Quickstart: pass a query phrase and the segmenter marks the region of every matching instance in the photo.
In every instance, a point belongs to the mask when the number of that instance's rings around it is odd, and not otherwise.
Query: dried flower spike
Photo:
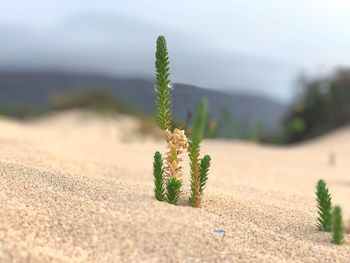
[[[166,132],[166,137],[168,145],[168,150],[166,160],[165,173],[167,178],[173,178],[180,179],[182,174],[180,163],[182,160],[181,156],[185,150],[187,150],[188,145],[188,141],[186,136],[183,130],[180,130],[176,128],[173,133],[168,130]]]

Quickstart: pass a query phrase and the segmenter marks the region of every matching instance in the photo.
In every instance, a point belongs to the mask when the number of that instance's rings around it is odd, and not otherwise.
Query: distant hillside
[[[91,74],[80,74],[49,72],[0,72],[0,105],[10,105],[12,104],[30,106],[41,108],[47,107],[50,97],[57,95],[68,94],[74,92],[100,89],[110,93],[121,101],[129,105],[135,109],[147,113],[153,113],[155,108],[154,81],[140,78],[122,78]],[[227,93],[213,90],[209,90],[185,84],[174,84],[174,103],[173,108],[175,117],[180,120],[185,120],[188,112],[193,112],[197,104],[201,98],[207,98],[211,112],[214,117],[218,117],[223,108],[230,113],[238,120],[244,118],[247,122],[252,123],[260,122],[264,124],[265,128],[270,131],[278,129],[283,116],[286,112],[287,106],[272,100],[257,96]]]
[[[225,49],[221,44],[222,40],[203,38],[193,32],[171,27],[161,23],[153,22],[139,18],[124,16],[118,13],[93,10],[79,13],[74,13],[54,22],[41,26],[34,26],[30,24],[8,24],[0,22],[0,70],[28,70],[47,71],[88,72],[113,74],[117,73],[121,76],[143,76],[152,79],[154,74],[154,59],[157,36],[161,34],[166,35],[169,51],[172,80],[181,83],[191,83],[202,87],[217,88],[233,88],[245,87],[242,91],[253,92],[257,91],[261,94],[284,101],[289,101],[292,95],[291,84],[300,67],[266,57],[242,52],[233,48]]]

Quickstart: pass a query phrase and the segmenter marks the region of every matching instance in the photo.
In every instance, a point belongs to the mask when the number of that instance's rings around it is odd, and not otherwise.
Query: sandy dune
[[[270,147],[238,142],[204,141],[203,151],[212,155],[213,163],[203,207],[197,210],[187,206],[174,206],[156,201],[153,197],[152,158],[156,150],[164,150],[164,144],[151,138],[143,138],[136,133],[137,123],[130,118],[97,118],[90,114],[78,112],[71,112],[29,123],[19,123],[4,119],[0,121],[0,262],[350,262],[350,235],[345,245],[337,246],[330,243],[330,235],[315,230],[315,184],[320,177],[326,180],[333,196],[334,203],[342,205],[346,219],[350,217],[350,128],[309,143],[289,148]],[[335,152],[336,162],[334,166],[328,165],[330,152]],[[215,233],[215,229],[223,229],[227,234]],[[181,199],[185,204],[187,192]],[[184,171],[188,175],[188,166]]]

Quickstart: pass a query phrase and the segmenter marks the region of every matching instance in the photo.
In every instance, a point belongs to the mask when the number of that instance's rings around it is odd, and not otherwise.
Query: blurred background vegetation
[[[28,0],[19,5],[14,1],[5,1],[2,5],[3,14],[0,18],[0,115],[24,119],[50,114],[54,112],[75,109],[85,109],[101,114],[128,114],[140,120],[140,133],[154,133],[154,57],[156,37],[161,34],[167,37],[169,46],[171,79],[174,87],[173,111],[176,123],[185,128],[190,127],[196,107],[201,98],[207,99],[210,111],[205,133],[206,138],[238,139],[263,143],[288,144],[303,142],[342,127],[349,123],[349,69],[350,54],[347,50],[350,42],[350,34],[345,34],[349,19],[350,2],[335,3],[330,0],[320,1],[306,4],[300,1],[267,1],[263,8],[252,1],[228,1],[220,5],[213,1],[168,1],[162,6],[172,11],[165,16],[158,16],[157,0],[131,1],[66,1],[50,1]],[[292,83],[300,72],[307,72],[300,76],[296,88]]]
[[[350,69],[340,68],[326,76],[310,77],[304,76],[300,77],[299,82],[301,89],[300,93],[291,106],[283,122],[284,126],[283,142],[288,143],[296,143],[322,135],[326,133],[345,126],[349,124],[350,120]]]
[[[263,121],[251,121],[248,116],[242,116],[238,118],[232,114],[228,108],[222,105],[218,114],[208,113],[205,131],[205,138],[210,139],[220,138],[246,140],[255,142],[279,144],[288,144],[297,143],[320,136],[349,124],[350,120],[350,69],[340,68],[330,74],[313,77],[302,75],[298,78],[297,85],[299,92],[284,115],[281,128],[277,131],[266,132]],[[13,103],[0,105],[0,115],[23,119],[38,117],[60,111],[79,109],[87,110],[102,114],[126,114],[137,118],[140,122],[140,133],[145,134],[159,135],[156,123],[153,114],[137,109],[112,93],[99,88],[80,91],[71,91],[50,96],[46,107],[38,107]],[[186,129],[189,134],[194,112],[188,110],[185,118],[177,118],[173,124]]]

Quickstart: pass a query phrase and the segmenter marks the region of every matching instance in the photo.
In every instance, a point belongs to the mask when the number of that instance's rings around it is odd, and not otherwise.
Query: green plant
[[[163,160],[161,154],[157,151],[154,156],[153,170],[154,180],[154,186],[155,184],[154,190],[155,198],[160,201],[164,201],[165,199],[164,179]]]
[[[331,196],[325,182],[323,180],[319,180],[317,184],[317,189],[316,193],[317,199],[316,198],[318,205],[317,204],[318,211],[317,226],[319,230],[324,231],[330,231],[331,229],[331,211],[332,207],[331,200]]]
[[[205,155],[201,160],[200,165],[200,194],[203,194],[204,189],[207,181],[208,179],[208,174],[210,166],[211,158],[209,155]]]
[[[209,160],[206,158],[203,163],[204,167],[203,173],[203,177],[201,177],[200,160],[199,158],[200,154],[200,145],[203,135],[206,119],[207,103],[203,100],[200,104],[197,111],[195,119],[191,138],[188,149],[189,153],[190,164],[191,176],[191,194],[189,200],[190,205],[196,207],[200,207],[202,190],[203,191],[207,177],[207,172],[205,168],[210,168],[204,166],[207,165],[211,162],[205,162]],[[202,182],[204,183],[202,188]]]
[[[181,194],[182,180],[182,170],[181,163],[182,159],[181,155],[187,150],[189,150],[189,154],[191,170],[191,191],[190,204],[195,207],[199,207],[204,188],[208,178],[208,174],[210,163],[210,157],[207,155],[200,161],[200,144],[203,134],[207,112],[206,110],[207,106],[205,101],[202,101],[199,106],[194,123],[194,127],[192,131],[192,139],[189,145],[185,132],[177,128],[172,129],[172,125],[176,123],[171,116],[171,89],[168,54],[165,37],[159,36],[157,40],[156,49],[156,60],[155,64],[156,70],[156,89],[157,123],[164,133],[168,150],[164,159],[165,163],[163,172],[161,163],[162,157],[158,151],[154,158],[154,182],[155,186],[154,190],[156,199],[161,201],[165,199],[171,204],[177,204],[179,198]],[[166,190],[165,197],[163,190],[164,180],[166,183]]]
[[[157,116],[157,120],[160,127],[163,131],[170,130],[171,126],[172,119],[171,112],[171,88],[169,66],[168,52],[167,49],[166,40],[164,36],[159,36],[157,40],[156,47],[156,60],[155,64],[156,70],[156,94]]]
[[[167,201],[171,204],[172,204],[176,205],[181,192],[182,182],[182,181],[175,178],[169,178],[167,182]]]
[[[164,131],[165,139],[166,137],[168,151],[166,155],[164,168],[166,179],[167,201],[172,204],[176,204],[181,192],[182,183],[181,178],[182,172],[180,163],[182,160],[180,156],[186,150],[188,145],[186,136],[183,130],[175,129],[171,131],[173,120],[171,114],[171,89],[168,54],[166,42],[164,36],[159,36],[156,45],[156,60],[155,64],[156,70],[156,89],[155,87],[156,95],[157,117],[158,126]]]
[[[340,207],[339,206],[335,206],[332,212],[332,224],[331,228],[332,232],[332,243],[340,245],[340,244],[344,243],[344,224],[342,218],[342,212]]]
[[[49,98],[49,105],[50,109],[56,111],[74,109],[85,109],[94,111],[100,113],[111,113],[115,112],[127,114],[131,114],[136,115],[136,111],[128,105],[116,98],[110,93],[106,91],[97,89],[91,89],[84,91],[75,91],[75,92],[57,95],[54,95]]]

